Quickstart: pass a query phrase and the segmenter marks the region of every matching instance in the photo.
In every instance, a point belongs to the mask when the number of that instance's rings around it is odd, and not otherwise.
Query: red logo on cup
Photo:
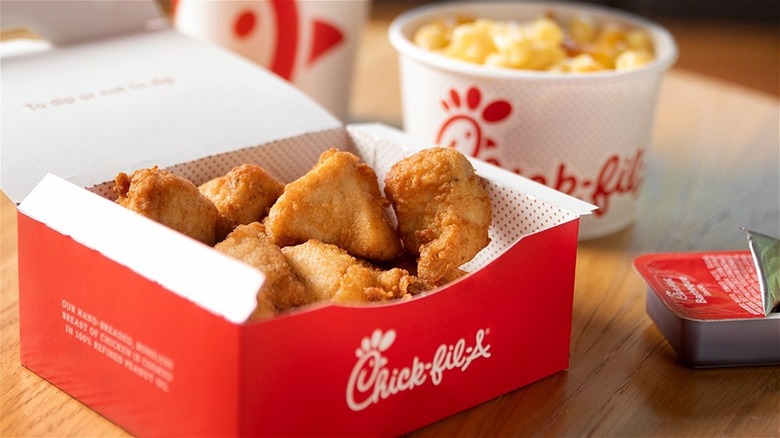
[[[306,65],[311,66],[325,54],[341,45],[344,41],[344,32],[336,25],[321,19],[313,18],[310,23],[301,22],[300,2],[287,0],[277,0],[233,2],[197,2],[193,0],[173,0],[173,12],[178,20],[188,21],[179,25],[189,28],[201,26],[215,26],[219,28],[207,30],[227,46],[249,58],[258,61],[279,75],[290,81],[294,77],[299,47],[304,47],[301,28],[311,25],[310,40],[306,45],[309,49],[305,57]],[[181,8],[202,8],[205,15],[190,15],[183,19],[178,16]],[[211,21],[200,23],[191,23],[192,17],[211,17]],[[212,18],[218,9],[224,20]]]
[[[465,154],[498,164],[495,158],[491,159],[485,156],[490,150],[498,147],[497,143],[485,133],[483,127],[487,124],[499,123],[507,119],[512,111],[512,106],[508,101],[501,99],[494,100],[483,104],[483,95],[481,90],[475,86],[468,88],[463,96],[455,89],[450,89],[448,97],[440,101],[446,112],[450,114],[439,128],[436,138],[436,143],[442,146],[453,148]]]
[[[623,195],[630,194],[637,197],[644,178],[645,163],[644,158],[644,152],[641,147],[633,155],[623,156],[612,154],[603,163],[595,176],[583,175],[578,174],[563,162],[546,174],[542,173],[525,175],[530,179],[546,185],[566,194],[574,196],[596,205],[598,209],[593,212],[596,217],[604,216],[609,210],[611,198],[615,195]],[[515,168],[513,172],[524,175],[520,168]]]

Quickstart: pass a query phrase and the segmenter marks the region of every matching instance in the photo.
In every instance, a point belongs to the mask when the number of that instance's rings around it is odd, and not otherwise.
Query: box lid
[[[2,70],[2,137],[0,170],[2,189],[15,202],[19,203],[48,172],[81,186],[112,179],[118,172],[153,165],[166,166],[303,133],[340,127],[340,121],[281,78],[225,50],[185,37],[159,21],[159,12],[152,13],[149,4],[154,2],[45,2],[45,7],[24,7],[28,2],[2,1],[3,25],[23,23],[26,16],[31,26],[43,23],[41,32],[51,32],[51,49],[19,54],[14,41],[0,44],[0,59]],[[108,16],[129,20],[130,24],[117,25],[114,33],[100,22]],[[58,17],[72,25],[49,25]],[[84,28],[98,29],[91,33],[79,30]]]

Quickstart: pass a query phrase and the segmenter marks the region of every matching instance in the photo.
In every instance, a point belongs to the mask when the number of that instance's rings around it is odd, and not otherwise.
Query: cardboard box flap
[[[46,173],[53,173],[81,186],[111,179],[119,172],[154,165],[163,167],[303,133],[340,127],[340,121],[281,78],[217,47],[194,41],[168,28],[131,34],[109,39],[54,48],[23,56],[2,57],[2,189],[17,204]]]
[[[35,187],[19,206],[20,212],[71,238],[87,247],[157,283],[174,293],[234,323],[243,323],[256,307],[256,296],[265,278],[260,271],[214,250],[167,227],[146,218],[56,176],[49,174]]]

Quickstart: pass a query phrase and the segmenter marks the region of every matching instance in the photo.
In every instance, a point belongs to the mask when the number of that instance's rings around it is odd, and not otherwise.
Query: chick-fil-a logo
[[[477,86],[471,86],[462,94],[455,89],[450,89],[448,97],[440,101],[443,108],[448,115],[439,127],[435,140],[437,144],[455,149],[464,154],[483,159],[494,149],[498,147],[496,140],[486,134],[485,126],[503,122],[509,117],[512,111],[512,106],[508,101],[501,99],[486,101],[483,97],[483,93]]]
[[[564,163],[559,164],[552,175],[537,174],[525,175],[520,168],[514,168],[515,172],[567,194],[574,196],[592,203],[599,208],[592,213],[597,216],[602,216],[609,211],[611,197],[615,195],[628,195],[637,196],[644,179],[644,151],[640,148],[633,155],[623,156],[613,154],[607,157],[593,177],[578,174]],[[492,160],[492,164],[501,165],[497,162]]]
[[[490,329],[481,329],[476,332],[474,343],[467,345],[466,339],[462,338],[452,344],[440,344],[429,361],[422,360],[419,356],[415,356],[409,365],[399,368],[389,366],[390,360],[385,354],[393,344],[396,338],[396,331],[392,329],[385,331],[376,328],[370,337],[364,337],[355,352],[357,361],[349,377],[346,392],[346,403],[354,411],[359,411],[401,392],[412,390],[426,383],[429,379],[435,385],[440,385],[447,371],[454,370],[466,371],[475,359],[491,357],[490,346],[484,342]]]

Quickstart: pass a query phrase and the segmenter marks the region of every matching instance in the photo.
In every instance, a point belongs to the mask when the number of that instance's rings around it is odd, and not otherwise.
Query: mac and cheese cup
[[[580,235],[582,239],[602,237],[625,228],[634,222],[636,200],[643,182],[646,156],[650,143],[659,88],[664,74],[677,58],[677,48],[671,35],[659,25],[630,14],[601,7],[564,3],[474,3],[433,4],[410,10],[395,19],[389,29],[389,40],[399,53],[404,130],[420,140],[449,147],[538,181],[598,206],[593,215],[582,218]],[[546,16],[564,24],[575,18],[600,26],[616,25],[627,30],[642,30],[650,39],[652,54],[648,60],[646,52],[629,55],[637,58],[622,62],[635,63],[631,69],[572,72],[578,68],[558,67],[543,71],[497,67],[502,61],[474,51],[480,44],[472,44],[468,55],[487,61],[480,64],[447,57],[441,53],[415,45],[414,36],[420,28],[442,19],[455,20],[463,17],[528,23]]]

